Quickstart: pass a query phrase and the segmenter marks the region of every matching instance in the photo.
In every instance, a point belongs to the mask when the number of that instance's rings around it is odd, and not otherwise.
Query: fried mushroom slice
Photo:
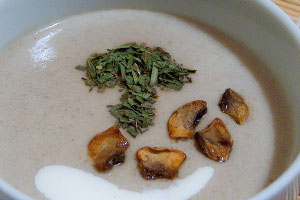
[[[173,113],[168,122],[168,125],[169,137],[173,139],[179,139],[183,138],[184,139],[193,138],[194,131],[195,127],[199,122],[202,117],[207,113],[207,103],[204,101],[200,100],[196,100],[186,104],[182,106]]]
[[[146,146],[138,150],[136,154],[138,162],[138,166],[140,170],[140,172],[143,178],[147,180],[159,178],[163,178],[172,179],[176,177],[179,168],[186,158],[186,157],[185,153],[181,151],[168,148],[158,148],[154,147],[154,148]]]
[[[228,88],[229,89],[226,89],[224,94],[223,95],[219,104],[221,111],[227,114],[233,118],[236,122],[237,123],[241,125],[242,124],[245,122],[249,114],[249,110],[247,105],[242,97],[234,91],[232,89]]]
[[[216,161],[220,162],[224,162],[228,160],[232,148],[233,142],[233,141],[231,136],[221,119],[217,118],[216,118],[207,128],[200,131],[195,134],[195,139],[198,146],[203,153],[208,157]]]
[[[114,126],[110,128],[101,133],[97,134],[90,142],[88,146],[88,153],[90,157],[94,162],[95,167],[98,171],[102,172],[108,170],[109,170],[114,166],[123,163],[125,159],[125,155],[124,153],[128,147],[129,143],[125,137],[124,137],[120,131],[118,126]]]

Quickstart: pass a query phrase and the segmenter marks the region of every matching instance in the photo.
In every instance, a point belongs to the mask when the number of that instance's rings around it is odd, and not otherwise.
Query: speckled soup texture
[[[179,170],[179,177],[182,178],[190,174],[199,167],[209,166],[215,169],[214,176],[203,190],[191,199],[221,199],[226,200],[245,199],[255,194],[272,182],[286,168],[291,138],[288,121],[289,117],[284,95],[275,79],[263,64],[258,61],[250,52],[230,38],[217,31],[200,24],[172,16],[153,12],[130,10],[112,10],[96,12],[73,16],[46,28],[34,31],[20,38],[8,46],[0,55],[0,177],[20,190],[36,199],[45,199],[34,187],[34,176],[41,167],[55,164],[66,165],[82,169],[102,177],[122,188],[141,192],[144,188],[164,188],[171,184],[170,180],[145,181],[139,174],[135,154],[138,149],[146,145],[151,146],[175,148],[184,151],[188,157]],[[189,68],[197,69],[197,73],[192,75],[193,83],[185,85],[181,91],[158,91],[159,97],[156,107],[155,125],[150,130],[134,139],[125,130],[121,130],[130,143],[125,163],[104,174],[96,172],[87,154],[87,145],[94,135],[114,125],[117,121],[108,112],[106,105],[119,103],[120,93],[117,88],[108,89],[103,93],[99,93],[95,90],[91,92],[81,79],[85,73],[74,69],[77,64],[85,64],[86,57],[95,52],[102,52],[128,42],[146,42],[148,46],[161,46],[178,62]],[[168,138],[167,122],[172,112],[182,105],[197,99],[205,100],[208,104],[208,113],[195,130],[203,129],[216,117],[222,118],[234,140],[233,148],[229,160],[225,163],[218,163],[207,158],[195,148],[194,140],[174,141]],[[238,92],[246,101],[250,110],[249,118],[244,125],[237,125],[231,118],[220,111],[218,103],[223,92],[229,87]]]

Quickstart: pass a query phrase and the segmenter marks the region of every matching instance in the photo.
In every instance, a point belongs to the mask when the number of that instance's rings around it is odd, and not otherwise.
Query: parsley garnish
[[[118,125],[127,130],[128,133],[134,137],[146,131],[148,127],[154,125],[153,120],[155,114],[153,105],[156,101],[156,86],[162,89],[168,88],[179,91],[185,83],[193,82],[189,76],[190,73],[194,73],[197,71],[184,68],[173,60],[169,54],[159,47],[152,48],[134,43],[131,43],[122,45],[115,49],[108,49],[106,53],[91,55],[87,60],[86,66],[77,66],[76,69],[88,72],[86,78],[82,78],[92,91],[93,87],[97,87],[99,92],[103,91],[107,88],[112,88],[117,85],[122,88],[119,92],[123,92],[121,99],[121,103],[116,105],[108,105],[109,112],[118,119]]]

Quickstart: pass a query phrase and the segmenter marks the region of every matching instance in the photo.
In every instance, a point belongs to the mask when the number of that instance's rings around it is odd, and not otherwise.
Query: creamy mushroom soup
[[[220,32],[198,23],[181,18],[155,12],[135,10],[106,10],[72,16],[45,28],[35,30],[21,37],[5,48],[0,55],[0,177],[21,191],[36,199],[45,199],[34,186],[34,178],[39,169],[49,165],[65,165],[83,170],[100,177],[124,189],[140,192],[147,188],[159,189],[168,188],[175,180],[160,179],[147,181],[142,178],[137,167],[136,151],[144,146],[163,147],[178,149],[186,154],[186,159],[179,170],[178,179],[185,178],[201,167],[210,167],[214,169],[214,175],[203,189],[191,198],[204,200],[215,199],[231,200],[236,199],[245,199],[257,193],[269,184],[281,174],[287,165],[291,139],[289,119],[289,107],[286,103],[283,91],[266,66],[244,47]],[[122,134],[128,139],[130,145],[126,153],[125,162],[106,173],[100,173],[96,171],[87,153],[87,145],[93,136],[116,124],[116,119],[108,113],[107,105],[119,103],[120,93],[119,88],[107,89],[101,94],[95,90],[91,92],[81,79],[85,74],[73,68],[79,64],[84,65],[87,57],[95,52],[102,52],[128,42],[145,43],[150,47],[159,46],[169,52],[174,59],[188,68],[198,70],[192,75],[193,83],[185,85],[181,91],[158,91],[158,98],[155,107],[156,111],[155,124],[148,131],[133,138],[126,131],[121,129]],[[197,149],[193,139],[176,141],[169,138],[167,123],[170,116],[177,108],[194,100],[206,100],[208,111],[206,117],[201,120],[195,131],[206,128],[215,118],[219,118],[224,122],[234,141],[229,159],[222,164],[208,158]],[[221,112],[218,103],[226,88],[231,88],[241,95],[249,107],[249,117],[243,125],[239,125],[229,116]]]

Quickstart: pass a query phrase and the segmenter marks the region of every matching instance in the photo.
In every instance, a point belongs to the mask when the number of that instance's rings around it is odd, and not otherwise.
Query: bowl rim
[[[252,197],[248,199],[250,200],[257,200],[270,199],[276,195],[280,194],[299,174],[300,172],[300,154],[298,151],[298,154],[296,158],[284,172],[272,183],[255,195]],[[299,50],[300,48],[300,30],[297,26],[287,14],[280,8],[274,3],[270,0],[266,1],[262,0],[256,0],[256,3],[263,7],[266,11],[273,15],[274,20],[279,23],[282,28],[287,30],[291,35],[291,36],[298,47]],[[275,194],[274,191],[278,191]]]
[[[298,153],[297,157],[283,173],[272,183],[255,195],[248,200],[259,200],[270,199],[276,195],[281,191],[287,187],[297,176],[300,172],[300,153]],[[265,9],[281,27],[291,34],[290,36],[296,44],[300,51],[300,30],[297,26],[286,13],[282,10],[274,3],[270,0],[253,0],[253,2]],[[4,181],[4,180],[0,178],[0,191],[8,196],[17,200],[33,200],[33,199],[9,184]]]

